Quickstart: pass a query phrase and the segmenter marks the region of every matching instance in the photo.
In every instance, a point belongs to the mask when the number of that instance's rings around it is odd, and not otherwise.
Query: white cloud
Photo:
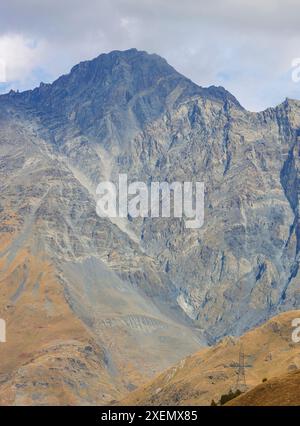
[[[35,83],[32,73],[36,67],[40,66],[43,50],[41,45],[36,45],[33,41],[18,34],[13,34],[11,35],[4,35],[0,36],[0,58],[2,66],[4,81],[2,78],[2,82],[18,82],[18,86],[21,87]]]

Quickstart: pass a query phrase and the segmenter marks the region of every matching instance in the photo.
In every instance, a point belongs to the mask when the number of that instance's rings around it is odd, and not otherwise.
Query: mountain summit
[[[128,125],[128,132],[131,126],[141,127],[156,119],[170,109],[194,96],[199,96],[223,102],[231,102],[238,106],[238,101],[228,92],[224,88],[212,86],[208,88],[202,88],[180,74],[162,58],[155,54],[151,54],[133,49],[123,51],[114,51],[107,54],[103,54],[92,60],[82,62],[72,68],[70,73],[59,78],[52,84],[42,84],[34,90],[21,93],[13,93],[9,98],[14,104],[29,108],[34,107],[35,113],[44,117],[48,123],[54,114],[55,121],[60,120],[62,125],[71,118],[80,129],[85,131],[90,130],[94,135],[97,130],[102,134],[104,117],[111,114],[116,121],[121,120],[123,124],[117,125],[121,130]]]

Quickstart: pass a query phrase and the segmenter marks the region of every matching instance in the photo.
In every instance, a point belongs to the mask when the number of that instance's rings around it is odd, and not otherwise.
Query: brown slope
[[[123,405],[209,405],[212,399],[218,401],[222,393],[226,393],[236,385],[238,360],[241,344],[243,345],[245,354],[246,376],[247,386],[251,388],[261,383],[263,378],[268,378],[284,374],[289,371],[300,367],[300,344],[293,343],[291,338],[292,330],[291,321],[295,318],[300,316],[300,311],[289,311],[273,318],[261,326],[251,330],[240,338],[227,337],[215,346],[201,350],[195,354],[184,359],[178,364],[162,373],[148,384],[131,393],[119,403]]]
[[[33,253],[29,247],[23,246],[12,256],[10,251],[5,250],[15,235],[11,235],[11,239],[3,233],[1,239],[1,252],[5,254],[0,258],[0,318],[6,319],[6,343],[0,343],[0,405],[71,405],[102,404],[121,395],[124,388],[110,372],[107,363],[105,350],[97,343],[80,320],[76,318],[66,301],[62,287],[57,279],[57,271],[43,252]]]
[[[293,372],[277,377],[271,379],[266,382],[259,385],[229,402],[225,405],[234,406],[300,406],[300,370],[298,370]]]

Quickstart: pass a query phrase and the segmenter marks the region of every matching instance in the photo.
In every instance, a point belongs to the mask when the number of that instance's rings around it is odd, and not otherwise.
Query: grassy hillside
[[[225,405],[236,406],[300,406],[300,370],[298,370],[272,379],[257,386],[229,402]]]
[[[159,375],[146,385],[132,392],[119,403],[123,405],[209,405],[212,399],[218,401],[221,395],[236,387],[240,346],[243,345],[245,356],[245,365],[247,388],[251,389],[261,383],[263,379],[269,379],[296,370],[300,367],[300,344],[293,343],[291,338],[292,330],[291,322],[295,318],[300,316],[300,311],[291,311],[276,316],[261,326],[248,332],[240,338],[227,337],[215,346],[204,349],[184,359],[176,365]],[[264,386],[268,387],[271,382],[267,381]]]

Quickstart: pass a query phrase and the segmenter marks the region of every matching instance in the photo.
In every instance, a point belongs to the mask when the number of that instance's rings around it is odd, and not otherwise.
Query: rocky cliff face
[[[53,83],[24,93],[10,93],[0,97],[1,201],[1,317],[8,320],[8,342],[0,347],[4,357],[12,351],[16,353],[15,363],[0,368],[12,375],[25,363],[34,362],[42,344],[32,323],[45,316],[45,321],[76,326],[84,342],[92,341],[103,355],[99,363],[114,383],[114,390],[109,393],[111,399],[156,372],[195,350],[201,345],[229,334],[239,334],[282,310],[295,309],[300,305],[298,264],[299,259],[298,176],[299,158],[300,102],[291,100],[260,113],[246,112],[229,92],[219,87],[201,88],[178,73],[160,57],[132,49],[124,52],[112,52],[76,66],[70,72]],[[205,185],[205,225],[199,229],[186,229],[181,219],[98,218],[95,209],[95,188],[101,180],[117,181],[118,173],[127,173],[129,181],[203,181]],[[10,328],[29,335],[33,346],[28,353],[22,349],[22,342],[9,339]],[[53,342],[53,335],[45,328],[43,344]],[[43,266],[36,267],[46,261],[52,273],[50,280]],[[79,394],[90,403],[95,403],[92,396]],[[68,311],[68,323],[64,318],[61,309]],[[65,340],[57,328],[57,338]],[[42,400],[45,393],[36,392]],[[59,301],[54,300],[53,294],[59,295]]]

